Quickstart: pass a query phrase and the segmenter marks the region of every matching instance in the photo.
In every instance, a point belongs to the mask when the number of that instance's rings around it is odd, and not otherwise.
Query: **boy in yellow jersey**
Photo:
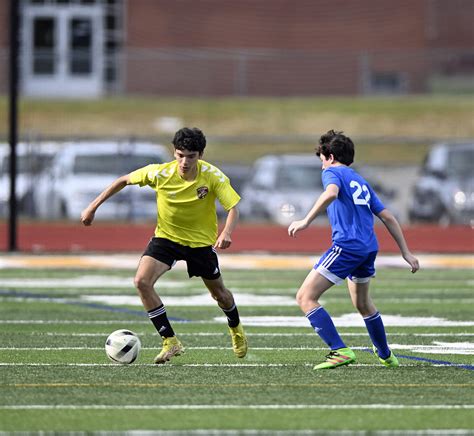
[[[199,276],[227,318],[234,354],[241,359],[247,354],[247,341],[232,294],[225,286],[220,271],[215,248],[226,249],[232,244],[231,234],[237,223],[239,215],[237,207],[240,197],[233,189],[228,178],[217,168],[201,159],[206,145],[206,138],[199,128],[183,128],[175,133],[173,140],[175,160],[168,163],[148,165],[118,178],[97,197],[81,214],[81,222],[87,226],[91,225],[98,207],[109,198],[128,185],[150,186],[157,194],[158,217],[155,232],[140,260],[134,282],[140,297],[150,319],[163,340],[162,350],[155,358],[155,363],[162,364],[183,352],[184,348],[176,336],[168,319],[164,305],[154,288],[155,282],[179,260],[186,260],[189,277]],[[228,212],[224,228],[219,236],[215,203],[216,198]]]

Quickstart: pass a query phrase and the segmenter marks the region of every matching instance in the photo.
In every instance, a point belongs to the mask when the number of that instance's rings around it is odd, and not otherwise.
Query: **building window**
[[[370,84],[371,92],[377,94],[392,94],[405,93],[407,90],[407,82],[404,74],[399,72],[373,72],[371,76],[371,82]]]

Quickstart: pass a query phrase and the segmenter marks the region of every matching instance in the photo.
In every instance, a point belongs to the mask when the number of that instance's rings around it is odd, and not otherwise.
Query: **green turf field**
[[[422,270],[413,277],[406,269],[379,269],[372,294],[386,322],[390,342],[402,365],[395,370],[382,367],[369,351],[370,344],[359,316],[354,316],[345,287],[340,286],[329,291],[323,301],[348,345],[355,350],[358,360],[356,364],[334,370],[313,372],[312,367],[323,359],[326,352],[322,342],[306,323],[293,301],[296,289],[306,274],[305,270],[226,270],[226,283],[235,293],[248,334],[250,348],[247,358],[240,360],[233,357],[222,314],[207,295],[199,279],[187,280],[183,270],[172,271],[163,277],[160,287],[170,317],[175,318],[174,327],[187,352],[163,367],[150,364],[161,342],[143,312],[132,286],[133,270],[0,269],[0,389],[0,432],[37,432],[162,431],[166,434],[352,434],[474,434],[474,372],[473,271],[457,269]],[[142,350],[137,362],[131,365],[116,365],[107,360],[103,344],[109,333],[118,328],[133,329],[141,338]]]

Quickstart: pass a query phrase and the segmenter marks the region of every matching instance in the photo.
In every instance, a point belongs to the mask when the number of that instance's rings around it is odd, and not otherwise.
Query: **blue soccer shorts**
[[[344,281],[348,276],[351,281],[358,283],[363,283],[368,282],[371,278],[375,276],[375,260],[377,255],[377,251],[366,253],[351,252],[343,249],[339,246],[334,244],[320,259],[314,267],[314,269],[327,279],[337,285]]]

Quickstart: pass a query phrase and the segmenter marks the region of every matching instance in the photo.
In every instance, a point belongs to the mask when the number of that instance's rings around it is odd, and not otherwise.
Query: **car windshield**
[[[474,161],[474,148],[472,149],[460,150],[449,154],[449,163],[447,169],[450,174],[460,176],[467,176],[473,174],[472,164]]]
[[[73,172],[77,174],[84,173],[91,173],[112,174],[116,175],[127,174],[137,169],[153,163],[162,163],[162,160],[155,155],[141,155],[119,154],[115,155],[105,154],[99,155],[82,155],[76,156],[74,163]]]
[[[318,167],[309,165],[286,164],[280,168],[277,179],[276,188],[283,190],[307,190],[320,189],[322,188],[321,171]]]

